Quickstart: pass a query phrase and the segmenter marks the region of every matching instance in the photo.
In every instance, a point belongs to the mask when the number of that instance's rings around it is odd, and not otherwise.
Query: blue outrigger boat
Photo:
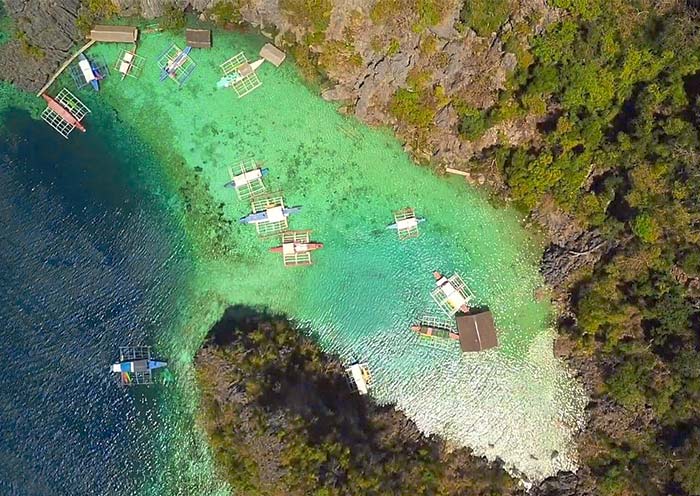
[[[254,224],[258,223],[274,221],[278,221],[280,219],[273,219],[269,218],[268,210],[259,212],[252,213],[240,219],[240,222],[244,224]],[[282,208],[280,213],[284,218],[288,217],[293,214],[299,213],[301,211],[301,207],[290,207],[288,208]]]
[[[176,74],[176,72],[185,61],[186,61],[187,57],[192,49],[192,47],[188,45],[171,61],[164,67],[163,67],[161,72],[160,81],[165,81],[169,77],[174,77]]]
[[[123,385],[152,384],[152,371],[158,369],[167,367],[167,362],[156,360],[151,357],[150,347],[146,346],[141,346],[137,347],[120,347],[120,361],[111,365],[111,372],[120,374],[120,380]]]
[[[100,73],[98,66],[94,63],[89,60],[83,53],[80,53],[78,57],[78,65],[86,81],[89,82],[95,91],[99,91],[99,81],[105,77]]]

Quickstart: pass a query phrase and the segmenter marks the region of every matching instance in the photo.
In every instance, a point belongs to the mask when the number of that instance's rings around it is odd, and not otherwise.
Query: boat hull
[[[398,229],[398,224],[395,222],[387,226],[387,229],[394,230]],[[421,223],[421,222],[425,221],[425,218],[416,218],[417,223]]]
[[[230,181],[223,186],[225,187],[231,188],[235,189],[238,189],[238,187],[242,187],[249,183],[241,184],[241,185],[237,187],[234,181]],[[266,177],[269,173],[269,169],[267,168],[262,168],[261,170],[260,168],[261,177]]]
[[[436,282],[437,287],[441,287],[448,282],[447,278],[437,271],[432,272]],[[470,311],[470,307],[465,303],[455,310],[463,313],[467,313]],[[440,281],[444,279],[444,283]],[[454,306],[451,308],[455,308]]]
[[[80,121],[75,118],[70,112],[59,103],[51,97],[44,93],[42,96],[47,103],[47,106],[57,114],[68,123],[74,126],[82,132],[86,132],[86,128],[82,125]]]
[[[420,325],[411,326],[411,330],[422,336],[434,338],[442,338],[446,339],[459,340],[459,336],[458,334],[447,329],[436,327]]]
[[[240,219],[239,218],[239,222],[246,224],[253,224],[267,221],[267,211],[252,213]],[[284,217],[288,217],[293,214],[299,213],[301,211],[301,207],[291,207],[289,208],[284,208],[283,213]]]
[[[171,62],[162,69],[160,80],[163,81],[169,77],[175,77],[176,72],[185,61],[187,57],[191,50],[191,46],[186,46],[184,50],[179,53]]]
[[[323,244],[321,243],[310,243],[306,244],[306,249],[305,249],[296,253],[308,252],[316,250],[323,248]],[[283,251],[283,246],[277,246],[269,249],[270,252],[275,253],[282,253]]]

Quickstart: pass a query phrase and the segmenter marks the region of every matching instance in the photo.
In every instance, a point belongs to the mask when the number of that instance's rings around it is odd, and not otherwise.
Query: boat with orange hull
[[[304,253],[312,251],[323,248],[323,243],[285,243],[291,246],[292,251],[293,249],[293,253]],[[285,245],[270,248],[269,251],[273,253],[285,253]]]
[[[78,129],[83,132],[86,132],[86,129],[81,123],[68,109],[64,107],[59,103],[51,97],[45,93],[43,93],[42,96],[47,103],[48,108],[50,109],[63,119],[66,123]]]

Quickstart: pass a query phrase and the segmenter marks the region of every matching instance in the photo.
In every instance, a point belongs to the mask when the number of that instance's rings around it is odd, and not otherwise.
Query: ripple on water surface
[[[113,78],[105,83],[104,97],[131,126],[172,161],[170,171],[177,171],[180,156],[187,175],[200,177],[211,193],[210,205],[224,204],[225,216],[235,223],[227,240],[232,252],[222,260],[201,259],[199,289],[218,301],[269,306],[307,324],[326,350],[339,353],[344,360],[368,360],[376,381],[374,396],[381,402],[395,401],[426,433],[434,432],[492,458],[499,457],[533,479],[576,465],[571,432],[582,422],[585,399],[581,390],[552,355],[551,308],[546,302],[536,302],[533,295],[542,281],[537,270],[539,250],[520,227],[513,211],[492,208],[482,195],[455,178],[445,179],[414,165],[387,132],[368,129],[340,115],[301,83],[291,63],[277,69],[266,63],[259,71],[263,86],[239,101],[231,91],[215,89],[219,64],[243,48],[252,59],[263,42],[243,35],[217,33],[213,50],[192,51],[197,67],[190,81],[178,91],[171,81],[158,82],[158,69],[151,61],[139,80],[121,82]],[[283,270],[279,258],[265,251],[272,243],[258,240],[251,229],[234,222],[249,210],[222,186],[227,180],[226,166],[246,156],[262,160],[270,170],[269,184],[284,190],[288,205],[303,205],[303,212],[291,220],[293,228],[313,228],[315,239],[325,244],[311,269]],[[477,355],[460,355],[456,343],[427,348],[407,327],[421,314],[437,312],[429,297],[433,270],[460,271],[477,295],[479,302],[492,308],[500,334],[501,348]],[[400,244],[385,227],[391,220],[391,211],[409,205],[427,218],[421,238]],[[174,38],[164,33],[144,37],[139,53],[153,60]],[[103,45],[96,48],[110,59],[117,56],[116,47]]]
[[[169,338],[179,318],[183,280],[191,269],[184,243],[174,226],[137,184],[144,180],[135,174],[146,162],[127,171],[123,163],[110,157],[126,151],[104,146],[105,134],[75,140],[69,145],[40,122],[32,121],[26,113],[12,112],[4,115],[6,128],[0,130],[0,217],[4,229],[0,241],[0,319],[0,354],[3,358],[3,372],[0,376],[0,433],[0,494],[143,494],[147,485],[153,494],[196,494],[197,477],[210,479],[211,466],[194,475],[198,464],[206,465],[207,453],[191,425],[195,403],[186,397],[186,384],[176,382],[148,390],[118,388],[108,369],[122,344],[154,344],[160,354],[176,357],[180,341]],[[191,462],[173,466],[175,455],[191,457]],[[180,376],[176,359],[173,373]]]

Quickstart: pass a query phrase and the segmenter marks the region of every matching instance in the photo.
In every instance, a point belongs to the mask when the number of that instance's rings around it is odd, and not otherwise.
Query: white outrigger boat
[[[355,390],[361,395],[367,395],[372,385],[372,377],[367,363],[354,363],[345,370],[347,375],[348,381]]]
[[[393,212],[394,216],[394,222],[386,227],[388,229],[396,231],[400,240],[406,240],[410,238],[415,238],[419,236],[418,224],[425,221],[425,219],[417,217],[413,208],[408,207]]]
[[[437,288],[432,291],[431,295],[436,302],[445,313],[450,317],[459,312],[468,313],[470,309],[469,304],[474,295],[466,284],[458,274],[454,274],[448,278],[436,271],[433,275],[435,279]]]
[[[258,168],[252,170],[240,173],[235,175],[231,174],[231,180],[225,184],[225,187],[233,188],[237,190],[242,188],[259,179],[269,174],[269,168]]]

